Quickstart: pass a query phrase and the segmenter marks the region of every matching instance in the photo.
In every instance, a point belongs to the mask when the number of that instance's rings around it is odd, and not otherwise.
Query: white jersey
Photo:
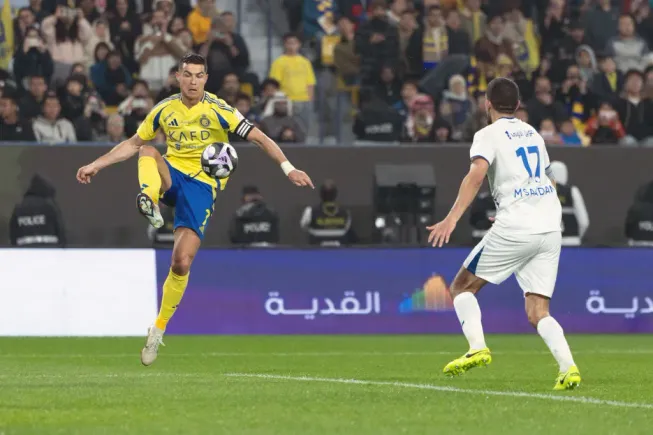
[[[488,180],[497,209],[496,219],[493,228],[506,234],[539,234],[561,230],[561,205],[555,190],[547,174],[550,162],[543,138],[537,132],[532,126],[515,118],[502,118],[482,129],[475,134],[470,151],[470,159],[483,158],[489,163]]]

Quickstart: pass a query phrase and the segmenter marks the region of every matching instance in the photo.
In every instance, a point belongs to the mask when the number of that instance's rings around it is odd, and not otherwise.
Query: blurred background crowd
[[[56,143],[84,141],[117,142],[135,132],[139,122],[157,101],[178,91],[173,73],[179,58],[191,49],[208,57],[209,91],[217,94],[279,142],[350,144],[359,141],[450,143],[471,141],[474,133],[488,122],[484,109],[484,89],[494,76],[512,77],[520,86],[523,103],[516,115],[536,127],[550,145],[581,146],[612,143],[627,146],[653,146],[653,22],[649,0],[271,0],[267,1],[165,0],[19,0],[4,3],[0,42],[3,48],[0,75],[0,134],[3,141],[34,141]]]

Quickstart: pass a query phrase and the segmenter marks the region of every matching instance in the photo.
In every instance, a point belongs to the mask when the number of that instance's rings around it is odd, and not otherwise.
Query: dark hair
[[[336,185],[333,180],[326,180],[320,189],[320,196],[323,202],[332,202],[336,200],[338,194],[338,190]]]
[[[507,78],[498,77],[492,80],[487,87],[487,98],[490,102],[493,109],[500,113],[504,113],[511,114],[515,112],[519,106],[520,97],[519,88],[515,82]]]
[[[632,75],[637,76],[643,80],[644,80],[644,74],[638,70],[634,69],[629,69],[624,75],[624,82],[628,80]]]
[[[276,79],[270,78],[266,78],[261,84],[261,89],[263,89],[269,85],[271,85],[277,88],[278,89],[280,89],[280,84]]]
[[[237,102],[241,100],[245,100],[249,102],[251,105],[252,100],[250,96],[244,93],[240,92],[236,95],[235,101]]]
[[[78,36],[79,28],[78,24],[78,20],[76,17],[69,26],[63,20],[57,19],[55,26],[55,38],[56,42],[61,43],[68,41],[76,41],[79,39]]]
[[[430,13],[435,10],[440,11],[441,11],[441,7],[438,5],[432,5],[428,7],[427,14],[431,14]]]
[[[283,42],[286,43],[288,39],[295,38],[299,41],[301,42],[301,39],[298,34],[292,32],[288,32],[283,35]]]
[[[111,50],[108,44],[104,42],[99,42],[96,46],[94,50],[94,58],[96,62],[99,62],[98,55],[98,53],[99,49],[104,48],[107,50],[107,56],[104,58],[108,57],[108,55],[111,51]]]
[[[182,69],[184,64],[203,65],[206,72],[207,68],[206,59],[202,56],[196,53],[191,52],[183,56],[180,60],[178,66],[178,70]]]
[[[143,85],[148,91],[149,93],[149,85],[145,80],[139,79],[135,79],[132,84],[131,89],[133,91],[137,85]]]
[[[46,81],[45,76],[37,73],[30,76],[29,78],[30,82],[31,80],[36,78],[39,79],[39,78],[44,80],[45,81]]]
[[[223,16],[232,16],[234,15],[233,12],[229,11],[225,11],[220,14],[221,18]]]
[[[402,86],[402,87],[406,85],[410,85],[414,86],[418,91],[419,89],[419,83],[417,80],[413,79],[409,79],[405,80]]]
[[[107,54],[106,59],[107,59],[111,57],[118,56],[116,57],[122,58],[122,56],[120,52],[116,50],[112,50],[114,51],[111,51]]]
[[[61,104],[59,99],[56,93],[52,91],[48,92],[47,92],[43,99],[42,106],[44,106],[47,100],[54,99],[59,103]]]

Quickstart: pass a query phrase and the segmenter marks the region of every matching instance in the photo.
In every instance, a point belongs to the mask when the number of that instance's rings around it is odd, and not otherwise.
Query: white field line
[[[283,357],[328,357],[351,356],[377,357],[398,356],[412,356],[459,355],[464,350],[454,351],[392,352],[349,352],[345,351],[325,352],[214,352],[188,353],[173,353],[161,352],[166,357]],[[140,352],[136,351],[132,353],[75,353],[71,354],[59,353],[34,353],[30,354],[14,353],[0,354],[0,359],[45,358],[131,358]],[[653,348],[649,349],[630,349],[626,350],[614,349],[572,350],[573,354],[589,354],[593,355],[610,354],[643,354],[653,354]],[[549,351],[493,351],[492,355],[548,355]]]
[[[253,378],[260,379],[315,383],[350,384],[372,386],[378,386],[413,389],[430,390],[451,393],[458,393],[482,396],[498,396],[539,399],[543,400],[578,403],[613,407],[628,408],[653,409],[653,404],[643,403],[624,402],[600,399],[589,397],[533,393],[514,391],[500,391],[469,389],[465,389],[454,387],[424,384],[384,381],[373,381],[352,379],[312,377],[304,376],[291,376],[245,373],[228,373],[223,376],[235,378]]]

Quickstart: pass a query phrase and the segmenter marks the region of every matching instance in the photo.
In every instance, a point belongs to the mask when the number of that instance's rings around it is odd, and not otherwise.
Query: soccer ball
[[[217,142],[208,146],[203,150],[201,158],[201,164],[202,168],[207,175],[219,179],[224,179],[229,177],[237,169],[238,163],[238,157],[235,148],[231,145],[227,143],[221,143]]]

